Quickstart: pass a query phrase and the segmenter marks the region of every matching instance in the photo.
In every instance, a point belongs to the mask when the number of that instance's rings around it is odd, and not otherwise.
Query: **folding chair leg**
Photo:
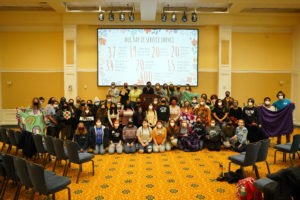
[[[230,172],[231,164],[231,162],[229,162],[228,172]]]
[[[82,170],[82,164],[79,164],[79,171],[77,177],[77,178],[76,182],[77,184],[79,179],[80,173]]]
[[[69,187],[66,187],[68,191],[68,200],[71,200],[71,192]]]
[[[259,179],[259,174],[258,169],[256,165],[253,165],[255,170],[256,178]]]
[[[289,156],[291,162],[291,166],[293,166],[293,163],[292,158],[290,153]]]
[[[54,171],[56,166],[57,160],[57,158],[55,158],[54,166],[53,167],[52,171]]]
[[[269,165],[267,161],[266,162],[265,160],[268,171],[268,174],[270,174],[270,170]]]
[[[35,192],[32,188],[32,191],[31,200],[35,199],[34,198]]]
[[[7,185],[8,185],[9,179],[6,179],[4,187],[2,191],[0,199],[2,200],[4,196]]]
[[[4,178],[2,182],[2,184],[0,190],[0,197],[2,193],[6,182],[6,178]]]
[[[66,161],[63,172],[63,176],[65,176],[66,172],[66,170],[68,167],[68,161],[66,159],[65,163]]]
[[[16,200],[20,197],[19,196],[21,189],[22,185],[23,184],[19,183],[18,184],[14,198],[14,200]]]
[[[94,161],[92,160],[91,159],[92,163],[92,167],[93,177],[94,175]]]
[[[69,163],[67,167],[66,166],[65,176],[67,177],[68,170],[71,165],[70,162],[71,164],[70,160]]]
[[[242,165],[240,168],[242,172],[243,178],[247,177],[245,175],[244,167]]]

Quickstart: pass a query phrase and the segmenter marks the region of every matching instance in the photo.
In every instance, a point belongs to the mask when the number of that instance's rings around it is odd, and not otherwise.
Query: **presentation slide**
[[[162,84],[165,83],[177,85],[182,85],[189,84],[192,86],[197,86],[198,70],[197,72],[198,60],[198,29],[98,29],[98,86],[109,86],[113,81],[118,85],[122,85],[126,82],[130,85],[136,84],[145,86],[147,81],[151,81],[153,84],[158,83]]]

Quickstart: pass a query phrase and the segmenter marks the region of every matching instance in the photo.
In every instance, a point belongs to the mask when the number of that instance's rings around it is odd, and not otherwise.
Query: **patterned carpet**
[[[177,150],[164,153],[140,154],[131,154],[111,155],[107,154],[103,156],[99,155],[95,156],[95,176],[93,177],[91,173],[92,167],[91,163],[84,164],[82,173],[78,184],[75,183],[78,170],[78,166],[73,165],[69,171],[68,175],[72,182],[70,186],[73,200],[83,200],[122,199],[155,200],[166,199],[170,200],[187,199],[203,199],[216,200],[237,199],[235,195],[236,189],[235,184],[231,184],[215,181],[219,173],[219,162],[223,162],[226,173],[228,169],[228,156],[237,154],[228,150],[222,150],[219,152],[209,152],[206,148],[203,151],[188,153]],[[268,156],[268,161],[270,165],[271,173],[290,166],[290,162],[287,156],[287,163],[282,163],[282,153],[277,153],[277,162],[274,166],[274,151],[272,147],[276,142],[275,138],[272,138],[270,150]],[[4,199],[13,199],[16,187],[10,184],[5,195]],[[259,173],[261,177],[265,177],[267,170],[265,163],[258,163]],[[25,191],[23,187],[19,199],[30,199],[31,191]],[[56,199],[67,199],[67,189],[56,194]],[[247,176],[255,177],[252,167],[245,168]],[[63,166],[59,164],[55,172],[60,175],[62,174]],[[36,195],[34,199],[47,199],[46,197]],[[294,164],[299,166],[300,162],[297,156]],[[48,164],[46,168],[51,169],[54,162]],[[237,170],[239,166],[233,165],[232,170]],[[299,133],[300,129],[295,129],[295,133]],[[283,142],[285,142],[285,137],[283,137]],[[15,153],[13,148],[12,153]]]

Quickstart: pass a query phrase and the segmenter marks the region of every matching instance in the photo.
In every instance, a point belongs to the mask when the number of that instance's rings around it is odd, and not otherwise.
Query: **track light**
[[[162,22],[166,22],[167,18],[167,17],[166,13],[163,12],[161,16],[161,20]]]
[[[134,15],[131,11],[128,15],[129,17],[129,21],[133,22],[134,20]]]
[[[192,15],[192,19],[191,17],[192,21],[192,22],[196,22],[197,20],[197,16],[196,12],[193,12]]]
[[[171,17],[171,20],[172,22],[176,22],[177,18],[176,14],[175,13],[174,11]]]
[[[182,17],[182,21],[185,22],[187,22],[187,17],[185,12],[184,12]]]
[[[112,10],[109,14],[109,21],[114,21],[114,13],[113,15]]]
[[[120,14],[120,21],[123,22],[125,21],[125,15],[122,11]]]
[[[104,12],[100,12],[99,15],[99,19],[98,17],[99,21],[104,21]]]

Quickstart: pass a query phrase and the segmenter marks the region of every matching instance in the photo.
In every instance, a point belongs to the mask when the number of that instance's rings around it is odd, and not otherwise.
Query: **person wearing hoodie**
[[[92,106],[91,111],[94,115],[95,119],[97,116],[96,117],[97,114],[97,110],[99,109],[100,105],[100,101],[98,97],[95,97],[94,101],[94,105]]]
[[[97,117],[96,118],[101,120],[101,121],[103,125],[104,126],[108,127],[109,126],[108,113],[107,107],[106,107],[104,103],[102,103],[97,111],[97,115],[96,115]]]
[[[196,122],[196,124],[192,127],[192,131],[197,135],[199,142],[199,150],[202,150],[204,146],[204,142],[206,133],[205,127],[204,127],[200,117],[197,117]]]
[[[115,151],[119,154],[123,153],[122,152],[122,128],[120,126],[119,120],[115,120],[112,128],[110,128],[109,133],[109,144],[110,142],[109,149],[109,154],[113,154]]]
[[[213,151],[220,151],[221,147],[221,131],[220,126],[216,125],[216,122],[213,118],[210,123],[210,126],[206,128],[206,132],[207,146],[208,150]]]
[[[79,123],[77,128],[75,132],[74,140],[78,145],[78,151],[81,152],[88,152],[88,146],[89,144],[87,131],[83,123]]]
[[[61,132],[61,139],[65,140],[63,139],[71,140],[73,132],[72,123],[72,115],[73,117],[74,113],[72,113],[67,102],[64,102],[62,106],[62,109],[58,109],[57,114],[56,112],[56,116],[58,123],[59,128],[60,126]]]
[[[105,150],[108,145],[109,137],[109,133],[108,129],[104,126],[103,127],[102,123],[100,119],[97,119],[95,125],[89,129],[89,144],[90,146],[93,150],[94,154],[105,154],[106,150]]]
[[[152,152],[153,145],[152,147],[152,130],[148,125],[148,121],[144,119],[142,124],[143,124],[137,131],[137,137],[139,144],[139,153],[145,153],[143,152],[150,153]]]

